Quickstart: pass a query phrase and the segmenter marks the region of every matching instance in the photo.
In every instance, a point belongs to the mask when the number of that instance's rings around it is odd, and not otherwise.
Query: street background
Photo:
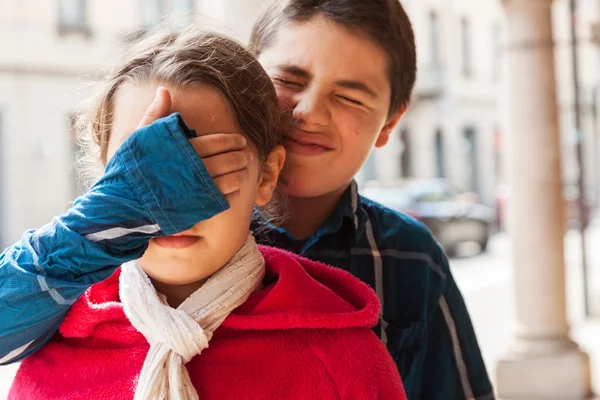
[[[391,186],[410,180],[444,180],[460,194],[436,209],[462,210],[467,203],[476,203],[490,211],[489,230],[493,232],[486,251],[480,254],[478,246],[467,242],[451,260],[451,268],[468,305],[492,379],[498,362],[506,353],[514,339],[516,321],[515,284],[511,240],[503,217],[511,196],[506,177],[506,168],[513,160],[507,148],[507,137],[529,132],[510,132],[508,111],[507,40],[508,32],[507,13],[501,0],[401,0],[414,25],[418,55],[418,76],[412,103],[386,147],[375,151],[356,178],[362,187]],[[82,0],[0,0],[0,249],[14,243],[26,229],[41,227],[63,211],[86,188],[75,169],[79,151],[72,125],[74,117],[85,110],[85,102],[131,41],[168,16],[179,22],[191,21],[209,28],[217,28],[244,41],[264,0],[105,0],[98,2]],[[600,13],[600,0],[553,0],[552,7],[553,52],[556,68],[555,88],[557,93],[563,192],[569,228],[565,235],[567,306],[573,339],[590,355],[595,386],[600,389],[600,221],[597,214],[600,195],[600,49],[598,45]],[[593,216],[586,234],[591,317],[584,317],[584,294],[577,203],[581,197]],[[574,78],[571,55],[574,48],[579,55],[579,85],[581,126],[577,130],[575,120]],[[17,366],[0,367],[0,399],[4,399]],[[579,172],[585,172],[584,188],[578,187]],[[575,21],[576,45],[571,39],[571,21]],[[527,229],[529,221],[522,221],[511,229]],[[503,4],[529,4],[530,0],[514,0]],[[577,144],[582,144],[582,160],[577,159]],[[578,7],[575,17],[569,9],[573,3]],[[532,153],[544,150],[532,147]],[[562,221],[557,214],[556,227]]]

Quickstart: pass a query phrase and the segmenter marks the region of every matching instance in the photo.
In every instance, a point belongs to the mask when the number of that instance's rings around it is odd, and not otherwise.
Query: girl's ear
[[[256,205],[261,206],[268,204],[271,200],[278,181],[279,175],[284,164],[286,155],[285,150],[282,146],[278,146],[272,150],[264,164],[259,178],[258,187],[255,201]]]

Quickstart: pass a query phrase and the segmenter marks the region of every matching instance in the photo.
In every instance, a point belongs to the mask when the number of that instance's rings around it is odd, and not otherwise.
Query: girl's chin
[[[197,273],[194,275],[183,275],[175,276],[171,275],[167,276],[163,276],[162,274],[148,274],[153,284],[156,286],[166,285],[171,286],[187,286],[194,285],[198,284],[199,286],[207,280],[209,276],[199,275]]]
[[[149,257],[146,255],[138,261],[140,265],[152,281],[168,285],[189,285],[199,281],[205,280],[213,272],[200,270],[201,264],[198,263],[198,257],[190,257],[186,259],[177,259],[171,256],[165,257]]]

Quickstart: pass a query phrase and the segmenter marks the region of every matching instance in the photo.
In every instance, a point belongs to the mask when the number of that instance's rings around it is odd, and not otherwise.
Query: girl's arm
[[[227,209],[227,203],[216,188],[202,162],[188,139],[194,134],[188,130],[178,114],[174,114],[137,131],[128,138],[108,164],[104,176],[83,196],[77,199],[69,211],[38,230],[27,231],[18,243],[6,249],[0,256],[0,365],[20,360],[36,351],[55,333],[70,307],[90,286],[107,278],[123,263],[140,257],[146,249],[150,238],[178,233]]]

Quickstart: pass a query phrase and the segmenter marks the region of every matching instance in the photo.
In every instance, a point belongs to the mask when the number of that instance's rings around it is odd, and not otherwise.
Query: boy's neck
[[[346,186],[336,191],[320,196],[307,198],[301,197],[288,197],[288,203],[286,219],[282,224],[283,228],[296,239],[302,240],[308,238],[314,234],[331,215],[335,209],[348,186]]]

